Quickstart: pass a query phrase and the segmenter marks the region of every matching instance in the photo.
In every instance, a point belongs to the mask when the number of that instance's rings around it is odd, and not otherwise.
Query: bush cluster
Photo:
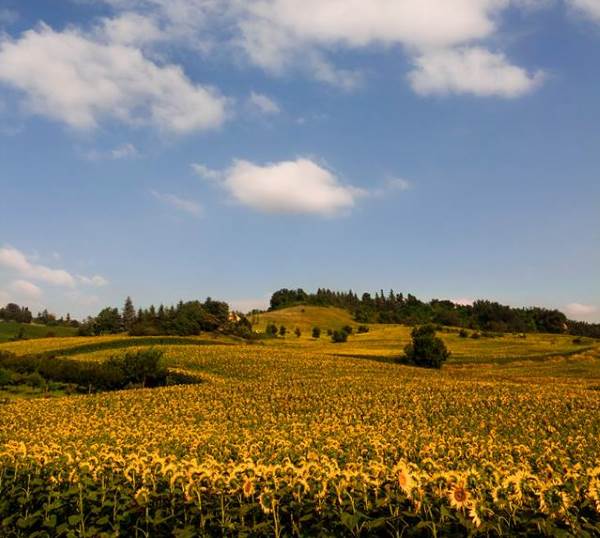
[[[435,336],[435,328],[430,325],[423,326],[414,328],[411,334],[412,342],[405,347],[405,354],[401,361],[406,363],[429,368],[441,368],[442,364],[447,360],[450,354],[442,340]]]
[[[88,391],[116,390],[134,386],[149,387],[166,385],[168,372],[162,359],[163,351],[148,349],[135,352],[129,352],[119,356],[114,356],[103,362],[79,361],[60,357],[44,356],[28,356],[18,357],[7,354],[0,354],[0,379],[9,384],[25,384],[33,386],[42,386],[50,382],[56,382],[72,384]],[[31,382],[35,379],[36,383]]]

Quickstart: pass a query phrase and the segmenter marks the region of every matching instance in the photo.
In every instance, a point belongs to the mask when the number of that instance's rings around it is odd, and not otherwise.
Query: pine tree
[[[124,306],[122,317],[124,329],[128,331],[131,329],[136,320],[136,312],[132,301],[129,295],[126,299]]]

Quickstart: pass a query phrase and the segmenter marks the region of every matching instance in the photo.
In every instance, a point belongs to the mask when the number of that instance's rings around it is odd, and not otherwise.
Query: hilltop
[[[331,329],[334,330],[339,329],[346,325],[355,326],[356,322],[354,321],[350,312],[344,309],[335,307],[326,307],[303,305],[300,305],[271,311],[255,315],[252,320],[254,329],[263,332],[268,324],[282,325],[286,326],[289,330],[294,330],[297,326],[304,332],[309,331],[314,327],[319,327],[323,330]]]

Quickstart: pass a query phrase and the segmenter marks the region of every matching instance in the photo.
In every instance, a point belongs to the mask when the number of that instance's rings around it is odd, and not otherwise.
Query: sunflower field
[[[203,379],[201,384],[16,401],[0,405],[0,537],[225,536],[600,536],[600,353],[597,348],[536,360],[463,362],[450,360],[440,372],[401,366],[379,356],[352,356],[352,341],[345,347],[331,345],[161,345],[170,367],[192,372]],[[101,360],[110,351],[100,350],[76,356],[82,360]]]

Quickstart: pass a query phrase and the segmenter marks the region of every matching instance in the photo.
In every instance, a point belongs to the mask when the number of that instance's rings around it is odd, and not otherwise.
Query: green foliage
[[[441,368],[442,364],[449,358],[450,354],[442,340],[435,336],[435,329],[431,324],[414,328],[411,334],[412,342],[405,347],[405,352],[404,361],[417,366],[432,368]]]
[[[300,329],[301,328],[296,327],[294,332],[296,336],[297,337],[299,338],[300,337],[302,333]]]
[[[268,324],[266,328],[266,334],[269,336],[273,337],[277,336],[278,332],[278,329],[276,325],[274,324]]]
[[[464,329],[461,329],[459,332],[459,336],[462,338],[467,338],[469,335],[468,331]]]
[[[346,326],[342,327],[342,331],[346,332],[349,336],[350,335],[353,333],[353,329],[352,326],[348,325],[344,325]]]
[[[168,373],[163,361],[163,352],[155,349],[148,349],[135,352],[128,352],[119,356],[114,356],[104,362],[82,361],[58,357],[46,356],[28,356],[18,357],[8,354],[0,354],[0,369],[10,372],[10,383],[17,384],[24,384],[37,387],[45,385],[49,381],[74,384],[85,390],[115,390],[133,386],[152,387],[165,385]]]
[[[313,327],[312,332],[312,337],[316,339],[319,339],[321,335],[321,329],[318,327]]]
[[[368,333],[370,329],[369,328],[368,326],[364,325],[359,325],[357,329],[357,333],[362,334]]]
[[[281,325],[279,329],[279,335],[283,337],[285,337],[287,330],[285,326],[283,325]]]
[[[347,342],[348,336],[349,333],[343,330],[334,330],[332,334],[332,342],[335,343],[342,343]]]

